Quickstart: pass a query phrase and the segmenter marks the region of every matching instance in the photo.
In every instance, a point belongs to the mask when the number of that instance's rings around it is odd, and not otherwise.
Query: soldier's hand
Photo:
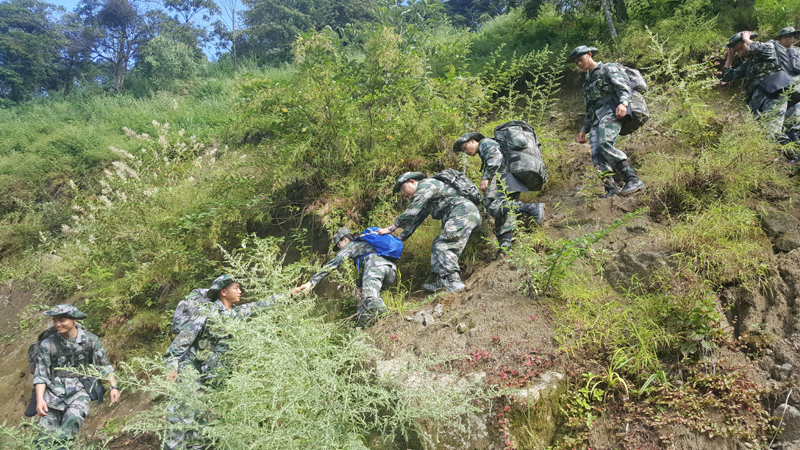
[[[480,184],[479,189],[483,192],[485,192],[488,187],[489,181],[488,179],[482,179]]]
[[[118,389],[112,389],[110,392],[111,404],[113,404],[119,401],[120,395],[120,393]]]
[[[745,43],[750,43],[747,41],[751,41],[751,31],[743,31],[742,30],[741,35]]]
[[[308,282],[304,284],[300,286],[299,286],[292,290],[292,294],[295,295],[303,291],[311,288],[311,284],[312,283]]]
[[[49,410],[46,403],[42,399],[41,401],[37,400],[37,402],[36,411],[38,416],[45,416],[49,415],[47,413]]]
[[[627,107],[621,103],[620,103],[616,109],[616,116],[618,119],[622,119],[626,116],[627,112]]]
[[[384,235],[391,234],[392,232],[389,227],[386,228],[381,228],[376,232],[380,235]]]
[[[175,382],[177,379],[178,375],[177,371],[173,370],[171,370],[167,373],[166,378],[167,381]]]
[[[581,130],[578,134],[577,139],[576,139],[578,143],[585,143],[586,141],[586,132],[583,130]]]

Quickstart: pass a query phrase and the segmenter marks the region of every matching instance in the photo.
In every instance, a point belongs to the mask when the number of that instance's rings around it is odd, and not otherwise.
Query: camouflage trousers
[[[520,206],[519,199],[521,194],[519,192],[505,193],[497,186],[497,176],[491,182],[486,192],[485,201],[486,210],[489,215],[494,218],[494,233],[499,239],[501,235],[512,232],[516,227],[516,216],[512,210]],[[502,246],[504,243],[498,243]]]
[[[602,172],[611,172],[618,162],[627,160],[627,155],[614,145],[619,135],[622,123],[612,112],[603,116],[595,126],[594,124],[590,130],[589,143],[590,141],[592,162],[597,169]]]
[[[753,94],[751,99],[748,105],[755,118],[761,122],[767,130],[769,137],[786,142],[795,141],[800,131],[800,103],[788,109],[788,97],[784,95],[774,99],[767,97],[761,90],[757,90]]]
[[[433,240],[431,256],[431,272],[442,277],[455,272],[460,272],[458,260],[466,245],[472,230],[479,226],[482,222],[479,210],[475,205],[469,202],[464,202],[451,209],[442,219],[442,229],[439,235]]]
[[[379,308],[386,308],[380,296],[380,292],[386,287],[392,284],[396,281],[397,272],[395,268],[389,265],[382,265],[371,267],[364,271],[362,278],[362,299],[359,303],[359,313],[362,309]]]
[[[90,399],[88,394],[84,391],[82,395],[73,396],[73,400],[69,406],[64,410],[49,409],[47,416],[39,417],[38,424],[43,429],[36,441],[36,448],[40,450],[49,450],[59,448],[67,448],[71,447],[71,441],[77,436],[89,410]]]
[[[202,450],[205,446],[205,441],[201,432],[202,423],[204,418],[203,414],[182,403],[175,402],[169,404],[167,419],[171,425],[162,444],[162,450]],[[197,395],[203,396],[203,389],[197,389]]]

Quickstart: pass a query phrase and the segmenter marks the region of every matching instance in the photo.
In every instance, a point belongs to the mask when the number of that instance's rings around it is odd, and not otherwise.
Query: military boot
[[[625,186],[618,194],[622,196],[628,196],[644,188],[645,186],[643,182],[638,177],[634,169],[630,166],[626,160],[618,163],[617,168],[618,172],[622,175],[626,182]]]
[[[539,226],[541,226],[544,218],[544,203],[520,203],[520,205],[516,212],[527,215],[533,218]]]
[[[427,283],[422,286],[424,290],[432,292],[436,292],[447,287],[446,281],[444,277],[437,275],[435,281],[431,283]]]
[[[608,198],[613,196],[619,194],[619,189],[615,181],[611,178],[603,181],[603,183],[605,190],[605,195],[601,198]]]
[[[460,276],[458,272],[454,272],[447,275],[446,279],[447,281],[447,286],[445,292],[449,293],[459,291],[465,289],[465,284],[461,281]]]

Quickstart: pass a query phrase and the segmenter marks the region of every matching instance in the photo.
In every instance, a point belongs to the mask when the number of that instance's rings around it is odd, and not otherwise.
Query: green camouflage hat
[[[567,60],[568,64],[569,63],[573,62],[581,56],[588,53],[592,53],[593,56],[595,56],[599,53],[598,49],[594,47],[590,47],[583,45],[577,47],[572,51]]]
[[[88,317],[85,313],[81,312],[78,308],[72,305],[66,304],[59,304],[52,309],[44,312],[43,314],[47,316],[62,316],[78,320],[86,319]]]
[[[397,180],[394,188],[392,193],[397,193],[401,188],[404,183],[408,181],[413,179],[418,181],[427,178],[426,174],[419,172],[407,172],[400,176]]]
[[[468,132],[463,135],[454,142],[453,147],[453,152],[460,152],[463,144],[473,139],[479,142],[485,138],[485,136],[478,132]]]
[[[778,39],[788,36],[792,36],[793,37],[797,36],[797,33],[794,27],[788,26],[780,30],[777,36],[775,37]]]
[[[735,34],[729,39],[729,43],[726,46],[726,48],[731,48],[740,43],[743,42],[742,32],[740,32]],[[752,32],[750,38],[754,40],[757,36],[758,38],[758,33]]]
[[[335,245],[339,243],[346,235],[350,234],[350,230],[346,227],[341,227],[334,233],[333,238],[333,244]]]
[[[224,274],[214,280],[211,287],[208,289],[207,296],[213,300],[217,300],[219,295],[220,291],[236,281],[231,274]]]

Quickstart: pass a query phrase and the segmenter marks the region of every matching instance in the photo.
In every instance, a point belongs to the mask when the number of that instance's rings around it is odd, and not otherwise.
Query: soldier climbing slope
[[[481,191],[486,193],[486,210],[495,220],[494,230],[501,252],[505,252],[511,246],[513,238],[513,232],[516,226],[516,219],[513,212],[533,217],[537,224],[541,225],[544,218],[544,203],[524,203],[519,201],[522,192],[529,192],[528,188],[509,171],[508,161],[504,158],[500,145],[496,140],[484,137],[481,133],[471,132],[463,135],[454,142],[453,149],[454,153],[462,151],[470,157],[479,156],[482,162],[482,177],[479,187]],[[505,182],[505,193],[500,188],[500,178]]]
[[[244,320],[259,311],[271,306],[278,296],[245,305],[236,305],[241,299],[242,291],[239,283],[228,273],[215,279],[206,295],[214,302],[203,305],[183,327],[162,358],[168,371],[167,378],[173,382],[177,380],[180,373],[190,366],[200,373],[200,385],[209,385],[219,376],[218,369],[224,367],[224,355],[228,348],[229,335],[220,333],[209,321],[224,322],[230,320]],[[165,450],[184,449],[204,449],[204,440],[200,431],[202,420],[199,413],[188,408],[182,404],[173,403],[169,407],[168,421],[175,425],[162,444]],[[198,395],[202,395],[202,386],[198,386]]]
[[[333,241],[340,250],[335,257],[318,272],[306,283],[295,288],[291,293],[295,294],[314,287],[332,271],[340,267],[347,258],[351,258],[363,273],[358,284],[362,290],[362,295],[357,307],[357,321],[360,326],[367,326],[373,323],[378,317],[386,312],[386,306],[380,295],[381,290],[395,282],[397,275],[397,268],[394,261],[385,256],[379,255],[375,247],[370,243],[351,234],[349,228],[343,227],[337,230],[333,237]]]
[[[397,179],[393,192],[401,191],[403,196],[413,200],[409,206],[390,227],[380,229],[377,233],[384,235],[393,233],[399,228],[404,229],[399,237],[402,241],[410,237],[429,215],[434,219],[443,221],[440,234],[433,240],[431,254],[431,271],[430,282],[422,286],[426,290],[434,292],[444,289],[448,292],[458,291],[465,287],[460,278],[460,268],[457,260],[465,247],[472,230],[482,224],[478,206],[469,200],[454,186],[439,179],[431,178],[420,172],[406,172]]]
[[[745,81],[747,103],[752,113],[767,129],[769,136],[775,139],[784,147],[784,155],[793,163],[800,162],[800,155],[797,151],[797,144],[800,140],[800,108],[798,104],[788,109],[788,96],[783,93],[791,87],[800,68],[800,53],[787,51],[781,44],[773,40],[766,42],[755,42],[751,38],[758,35],[749,31],[743,31],[732,36],[727,45],[727,57],[722,74],[721,81],[725,82],[741,79]],[[732,69],[733,61],[736,54],[750,57],[737,67]]]
[[[581,71],[586,71],[587,75],[583,84],[584,98],[586,112],[583,126],[577,136],[577,142],[585,144],[587,132],[590,138],[592,162],[600,173],[604,183],[607,198],[617,194],[625,196],[630,195],[644,188],[644,184],[638,177],[634,169],[629,165],[627,155],[614,146],[622,127],[622,120],[628,112],[628,107],[633,94],[626,75],[622,67],[614,63],[595,62],[593,57],[600,51],[596,48],[582,45],[572,51],[567,61],[574,62]],[[623,189],[619,190],[611,176],[613,170],[617,171],[625,181]]]
[[[85,372],[91,366],[102,374],[107,376],[112,404],[119,400],[119,389],[115,382],[113,370],[98,337],[87,331],[76,321],[84,319],[88,316],[73,305],[61,304],[43,313],[52,318],[56,332],[40,342],[34,373],[34,382],[37,414],[42,431],[36,443],[38,449],[68,448],[71,442],[77,435],[89,410],[90,400],[102,400],[103,390],[99,380],[83,376],[80,372]]]

